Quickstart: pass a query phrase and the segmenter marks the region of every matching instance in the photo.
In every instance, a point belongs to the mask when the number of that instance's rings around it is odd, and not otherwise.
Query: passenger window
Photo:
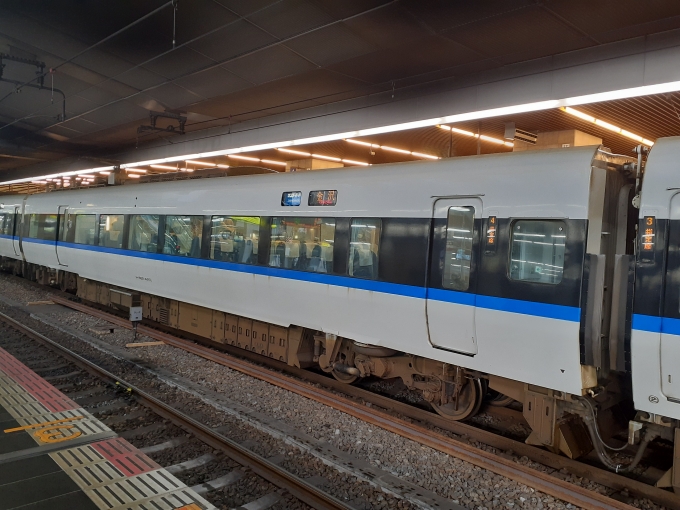
[[[138,251],[156,253],[157,251],[159,224],[159,215],[132,215],[130,221],[130,228],[128,242],[128,249]]]
[[[258,252],[260,217],[230,216],[213,216],[211,220],[211,235],[210,258],[214,260],[250,264],[256,264],[258,259]]]
[[[512,229],[510,274],[510,278],[515,280],[549,284],[558,284],[562,279],[563,274],[566,234],[566,226],[564,222],[552,220],[521,220],[515,222]]]
[[[14,225],[15,215],[11,213],[5,216],[4,229],[4,234],[7,235],[12,236],[14,233]]]
[[[348,272],[350,276],[369,279],[377,279],[378,275],[378,261],[379,245],[381,229],[381,220],[377,219],[360,218],[351,220],[350,229],[350,246],[348,264]]]
[[[0,234],[7,235],[7,228],[10,215],[6,213],[2,213],[1,215],[0,213]]]
[[[333,262],[333,252],[335,229],[335,218],[315,218],[287,217],[285,218],[272,218],[271,231],[271,240],[269,262],[270,266],[313,272],[326,273],[332,272]]]
[[[448,289],[464,291],[469,288],[472,253],[475,208],[471,206],[455,206],[449,208],[447,221],[446,240],[442,272],[442,286]]]
[[[96,217],[93,213],[92,215],[75,215],[75,226],[74,243],[79,244],[94,245],[95,237]]]
[[[27,237],[32,238],[51,241],[56,241],[57,215],[47,214],[33,214],[30,216],[28,233]]]
[[[196,258],[200,258],[201,254],[202,233],[203,223],[203,216],[167,216],[165,224],[165,238],[164,242],[163,253],[167,254],[185,256]]]
[[[115,248],[120,249],[123,245],[124,215],[100,215],[99,228],[99,246],[110,248]]]
[[[39,231],[39,235],[40,239],[51,241],[56,241],[57,229],[57,225],[58,223],[56,214],[48,214],[44,215],[40,215],[41,219]]]
[[[27,237],[32,238],[38,238],[39,221],[37,213],[30,215],[28,229]]]

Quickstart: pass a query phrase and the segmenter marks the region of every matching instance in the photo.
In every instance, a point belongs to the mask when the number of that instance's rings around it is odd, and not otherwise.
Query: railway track
[[[114,399],[121,399],[121,389],[123,397],[131,399],[164,420],[187,432],[211,449],[221,452],[240,466],[226,475],[193,487],[200,493],[219,489],[236,481],[248,471],[253,473],[282,490],[278,493],[272,492],[248,504],[247,508],[267,508],[281,499],[281,492],[285,491],[298,500],[313,508],[329,510],[354,510],[354,508],[274,463],[221,434],[218,430],[213,429],[104,369],[45,336],[0,312],[0,321],[45,346],[68,362],[55,364],[48,362],[48,369],[52,371],[71,371],[50,377],[62,383],[60,387],[74,386],[68,378],[80,378],[83,370],[108,385],[108,392],[113,387],[119,390]],[[180,473],[204,465],[216,459],[213,454],[206,454],[166,468],[172,473]],[[185,440],[180,439],[141,448],[144,453],[153,453],[178,446]],[[107,391],[81,387],[76,394],[89,394],[95,401],[112,400],[111,395],[101,397],[95,394]],[[147,427],[133,428],[127,432],[129,436],[145,434],[159,425],[153,422]],[[125,404],[119,403],[107,404],[107,408],[120,408]],[[79,370],[74,370],[68,365],[75,365]]]
[[[297,369],[276,361],[263,359],[250,353],[237,351],[238,358],[144,325],[138,325],[138,333],[170,345],[314,400],[387,430],[526,485],[583,508],[610,508],[631,509],[629,505],[556,478],[547,473],[530,468],[428,429],[425,425],[431,425],[475,440],[503,451],[511,451],[557,470],[564,469],[577,476],[586,478],[617,491],[625,491],[669,508],[680,508],[680,498],[671,493],[623,476],[554,454],[464,423],[448,421],[434,414],[354,386],[349,386],[315,373]],[[88,314],[124,328],[131,328],[130,322],[120,317],[55,295],[54,302]],[[376,407],[401,414],[419,423],[410,423]],[[286,375],[263,367],[258,363],[264,363],[291,375]],[[241,357],[251,358],[259,364],[248,362]],[[352,398],[339,396],[338,391]]]

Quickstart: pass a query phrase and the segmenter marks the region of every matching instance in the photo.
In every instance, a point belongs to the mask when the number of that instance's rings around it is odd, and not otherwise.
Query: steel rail
[[[264,376],[258,375],[258,371],[252,372],[247,369],[251,364],[238,358],[246,358],[255,363],[264,364],[291,375],[365,401],[408,417],[475,440],[492,447],[511,452],[557,470],[565,469],[573,475],[587,479],[617,491],[626,490],[632,495],[650,500],[666,507],[680,510],[680,497],[670,492],[622,475],[553,453],[465,423],[448,420],[436,414],[355,386],[351,386],[320,374],[290,366],[282,362],[261,356],[242,349],[222,344],[215,344],[233,354],[236,358],[202,345],[179,338],[171,334],[146,326],[140,326],[139,331],[145,335],[167,343],[197,355],[260,379],[265,380]],[[130,322],[121,317],[99,309],[54,296],[54,302],[105,320],[130,330]],[[279,385],[272,381],[267,381],[273,384]]]
[[[312,399],[375,425],[512,479],[563,500],[582,507],[594,509],[607,508],[632,509],[629,505],[554,477],[546,473],[519,464],[452,438],[445,437],[422,426],[404,421],[385,412],[365,406],[326,390],[259,366],[249,362],[144,325],[139,325],[137,332],[243,373]],[[395,411],[500,449],[512,451],[555,469],[565,468],[574,474],[616,490],[626,490],[637,496],[644,497],[669,508],[680,509],[680,498],[669,492],[617,474],[595,467],[459,422],[454,422],[414,407],[332,379],[258,356],[261,360],[313,383],[331,387],[335,390],[347,393],[381,407]],[[129,329],[132,325],[129,321],[101,310],[54,296],[52,301]],[[252,353],[234,348],[233,350],[253,358]]]
[[[292,495],[315,509],[334,510],[353,510],[353,508],[257,454],[247,449],[187,415],[156,398],[47,337],[10,317],[0,311],[0,320],[13,328],[48,347],[78,366],[97,377],[110,383],[121,386],[139,402],[157,414],[192,434],[213,448],[222,451],[233,460],[275,485],[286,490]]]

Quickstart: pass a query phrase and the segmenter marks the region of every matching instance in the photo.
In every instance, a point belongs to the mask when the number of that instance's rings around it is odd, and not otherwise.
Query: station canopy
[[[132,154],[148,145],[172,144],[184,137],[231,130],[246,123],[282,115],[317,116],[324,105],[340,111],[344,105],[379,96],[388,100],[443,87],[455,87],[475,77],[576,52],[601,48],[665,34],[675,34],[680,28],[680,3],[676,1],[605,0],[596,2],[580,0],[450,2],[415,0],[251,0],[202,0],[110,2],[7,0],[0,5],[0,181],[40,176],[49,163],[87,161],[93,168],[115,166],[121,154]],[[205,166],[254,164],[280,171],[288,161],[312,156],[353,166],[514,150],[506,131],[511,124],[530,133],[576,129],[600,138],[612,152],[630,155],[637,144],[680,133],[680,92],[671,91],[593,102],[568,108],[552,108],[326,141],[301,146],[264,149],[241,153],[242,159],[225,155],[204,159]],[[147,172],[161,172],[167,169],[146,167]]]

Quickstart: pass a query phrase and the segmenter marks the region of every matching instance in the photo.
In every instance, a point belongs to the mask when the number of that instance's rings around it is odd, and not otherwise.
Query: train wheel
[[[458,399],[458,405],[456,409],[453,403],[442,405],[431,404],[435,411],[443,417],[451,420],[458,421],[464,420],[473,416],[478,412],[481,406],[484,394],[483,390],[483,386],[480,379],[470,379],[461,390]]]
[[[498,407],[506,407],[514,401],[514,399],[508,396],[498,392],[494,390],[490,390],[486,396],[485,403],[491,406]]]
[[[339,381],[346,384],[351,384],[355,382],[358,378],[359,376],[343,373],[336,370],[334,370],[331,372],[334,378]]]

